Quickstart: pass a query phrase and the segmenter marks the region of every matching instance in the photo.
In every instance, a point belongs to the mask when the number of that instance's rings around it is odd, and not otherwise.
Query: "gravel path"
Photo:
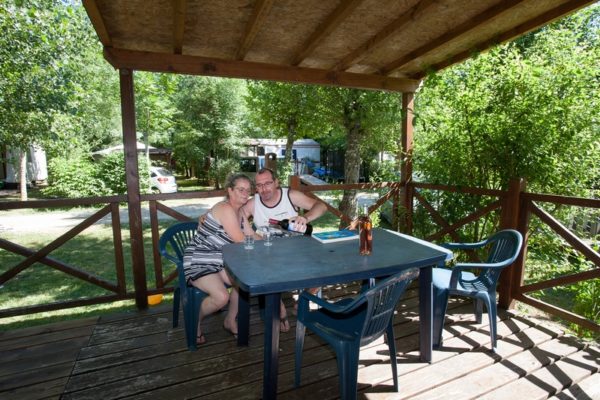
[[[58,230],[65,231],[75,226],[97,211],[97,209],[78,209],[71,211],[46,211],[18,210],[0,211],[0,234],[3,232],[33,232]],[[223,199],[220,197],[215,198],[190,199],[165,201],[163,203],[179,212],[192,218],[195,218],[207,211],[216,203]],[[121,224],[129,221],[127,208],[121,206],[120,213]],[[142,217],[144,221],[149,221],[148,203],[142,204]],[[100,220],[97,224],[111,224],[111,217],[108,215]],[[158,214],[159,220],[173,220],[171,217],[159,211]]]

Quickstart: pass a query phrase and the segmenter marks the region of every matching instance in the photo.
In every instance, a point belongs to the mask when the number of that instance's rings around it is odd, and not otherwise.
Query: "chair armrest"
[[[450,279],[449,288],[452,289],[456,289],[459,276],[464,270],[477,269],[485,270],[488,269],[501,269],[511,264],[507,260],[502,262],[496,263],[458,263],[451,268],[452,271]]]
[[[446,243],[440,244],[440,246],[451,250],[461,250],[476,249],[481,248],[488,244],[488,240],[484,240],[479,242],[473,243]]]
[[[166,252],[160,251],[161,255],[165,258],[177,265],[180,263],[180,259],[177,257],[171,255]]]
[[[350,312],[365,301],[365,298],[361,296],[349,302],[344,302],[344,304],[334,303],[330,303],[324,299],[318,297],[313,295],[306,291],[304,291],[300,294],[298,302],[299,302],[298,307],[300,309],[303,307],[308,307],[308,302],[312,301],[321,307],[329,311],[337,313],[345,313]],[[306,306],[303,304],[306,303]]]

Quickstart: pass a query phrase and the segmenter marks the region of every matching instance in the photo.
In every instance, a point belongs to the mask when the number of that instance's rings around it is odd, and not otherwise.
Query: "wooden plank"
[[[173,3],[173,52],[176,54],[182,54],[183,41],[185,28],[185,17],[187,4],[187,0],[173,0],[172,5]]]
[[[406,374],[400,369],[399,385],[402,389],[399,398],[406,398],[425,399],[446,397],[451,398],[465,398],[460,393],[465,388],[459,381],[462,377],[467,377],[486,367],[493,365],[503,359],[520,353],[525,349],[531,348],[535,345],[551,339],[548,335],[542,334],[534,328],[529,328],[521,332],[518,332],[514,335],[498,341],[498,353],[494,354],[485,348],[479,348],[474,351],[465,351],[465,346],[470,346],[473,336],[468,334],[467,341],[456,337],[449,351],[455,351],[462,348],[462,352],[424,369]],[[431,380],[431,376],[436,376],[435,380]]]
[[[44,334],[23,337],[21,338],[17,337],[0,341],[0,351],[4,352],[10,349],[12,351],[29,348],[38,345],[43,345],[49,343],[53,343],[83,337],[89,337],[92,333],[94,329],[94,326],[83,326],[67,330],[55,331]]]
[[[264,21],[268,15],[273,4],[274,0],[257,0],[255,3],[252,14],[247,23],[235,57],[238,60],[243,60],[255,39],[257,34],[261,28]]]
[[[345,70],[354,64],[359,62],[374,50],[388,41],[410,23],[418,19],[428,7],[436,3],[434,0],[422,0],[417,2],[414,6],[387,25],[380,31],[349,54],[343,57],[343,59],[335,65],[334,70]]]
[[[597,373],[585,378],[563,391],[559,395],[551,397],[549,400],[563,400],[570,399],[574,400],[581,399],[600,399],[600,374]]]
[[[479,53],[499,44],[513,39],[549,23],[555,20],[566,16],[588,5],[593,3],[593,1],[587,0],[569,0],[542,14],[504,32],[500,32],[491,39],[485,40],[474,45],[469,49],[454,55],[445,61],[436,64],[430,65],[428,71],[420,71],[413,76],[416,78],[422,78],[432,71],[438,71],[452,65],[472,57],[473,53]]]
[[[0,378],[0,394],[20,388],[35,384],[69,377],[71,371],[73,366],[73,361],[54,365],[50,368],[30,369],[17,374],[5,376]]]
[[[291,65],[297,66],[308,56],[312,53],[317,46],[337,27],[345,20],[347,16],[351,14],[364,0],[347,0],[339,3],[335,10],[319,25],[302,45],[293,58]]]
[[[101,14],[98,8],[96,0],[83,0],[83,5],[90,19],[99,38],[103,45],[108,47],[112,46],[112,42],[105,25]]]
[[[396,92],[414,92],[419,86],[419,80],[344,72],[334,72],[310,68],[276,65],[254,62],[219,59],[185,55],[166,54],[109,48],[104,48],[104,55],[107,61],[116,68],[156,72],[166,72],[195,75],[252,79],[300,83],[307,83],[365,89],[370,90],[380,90]]]
[[[524,0],[507,0],[495,5],[479,14],[470,18],[465,22],[457,26],[453,29],[430,41],[418,48],[400,57],[389,63],[379,70],[383,75],[388,74],[414,60],[443,46],[462,35],[478,27],[487,23],[494,18],[522,2]]]
[[[54,399],[59,399],[64,389],[65,384],[68,380],[68,376],[67,376],[38,383],[35,383],[9,390],[5,392],[0,392],[0,397],[8,399],[31,400]]]
[[[8,331],[0,332],[0,346],[2,345],[2,341],[9,339],[21,339],[30,336],[35,336],[48,333],[66,331],[75,328],[89,326],[94,326],[98,320],[98,317],[91,317],[89,318],[85,318],[69,320],[42,325],[38,325],[25,328],[14,329]]]
[[[2,361],[0,364],[0,376],[4,376],[21,372],[28,369],[37,369],[49,367],[66,362],[74,362],[81,348],[87,344],[90,336],[83,336],[64,340],[57,342],[52,342],[19,349],[3,351],[0,354]]]
[[[507,399],[509,394],[519,393],[519,397],[530,399],[544,399],[588,377],[593,373],[597,373],[600,366],[600,362],[597,353],[590,353],[589,349],[585,349],[573,354],[530,374],[524,379],[520,379],[509,384],[502,386],[495,390],[481,397],[481,399],[491,400],[498,399]]]
[[[183,327],[171,328],[171,303],[141,311],[102,316],[94,333],[94,319],[6,332],[0,336],[0,344],[13,343],[16,348],[7,347],[0,355],[0,398],[36,399],[43,398],[77,398],[100,399],[130,396],[151,399],[161,398],[254,399],[262,396],[263,326],[254,297],[251,309],[252,336],[249,347],[238,347],[232,337],[222,329],[223,313],[217,313],[202,324],[210,342],[195,352],[189,352],[185,345]],[[594,388],[600,378],[600,349],[589,346],[572,336],[565,337],[559,326],[512,312],[500,311],[498,325],[498,355],[489,351],[489,333],[487,324],[475,324],[470,302],[454,299],[450,302],[444,332],[444,347],[434,352],[433,364],[421,363],[418,358],[418,292],[413,285],[399,304],[394,326],[399,367],[400,393],[393,392],[387,345],[381,339],[361,349],[359,375],[359,397],[373,399],[415,396],[425,398],[467,398],[451,394],[449,387],[468,387],[467,394],[476,398],[501,391],[495,399],[514,400],[514,393],[521,393],[521,381],[546,382],[535,374],[550,373],[565,385],[564,398],[573,398],[578,392],[596,399]],[[338,399],[339,395],[337,366],[333,349],[313,334],[307,332],[302,368],[302,385],[297,389],[293,387],[295,331],[292,313],[293,301],[288,294],[285,298],[293,330],[281,335],[280,352],[279,399],[302,399],[307,398]],[[324,298],[335,299],[356,294],[360,288],[358,283],[329,285],[324,290]],[[529,398],[547,398],[549,390],[538,393],[525,386],[523,394]],[[84,328],[98,337],[91,341],[68,332]],[[38,341],[30,348],[22,346],[28,341]],[[550,379],[549,387],[562,391]],[[80,347],[78,360],[69,362],[69,355],[74,359]],[[512,390],[500,390],[513,384]]]

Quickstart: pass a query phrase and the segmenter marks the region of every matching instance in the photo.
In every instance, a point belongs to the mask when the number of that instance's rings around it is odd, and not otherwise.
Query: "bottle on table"
[[[303,228],[298,227],[292,222],[287,219],[279,220],[273,219],[269,219],[269,224],[280,226],[282,229],[290,231],[302,233],[306,236],[310,236],[312,234],[313,228],[311,224],[306,224]]]
[[[364,205],[362,213],[358,218],[359,230],[359,249],[360,255],[370,255],[372,252],[372,222],[369,216],[368,211],[368,206]]]

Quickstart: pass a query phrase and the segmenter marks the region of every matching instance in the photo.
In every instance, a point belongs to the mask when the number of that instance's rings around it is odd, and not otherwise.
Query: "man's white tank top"
[[[254,223],[256,227],[267,225],[269,218],[280,220],[287,219],[297,216],[298,214],[289,197],[289,188],[280,188],[281,192],[281,197],[279,202],[273,207],[269,207],[264,204],[263,203],[258,193],[255,195],[254,210],[253,219],[254,217]]]

